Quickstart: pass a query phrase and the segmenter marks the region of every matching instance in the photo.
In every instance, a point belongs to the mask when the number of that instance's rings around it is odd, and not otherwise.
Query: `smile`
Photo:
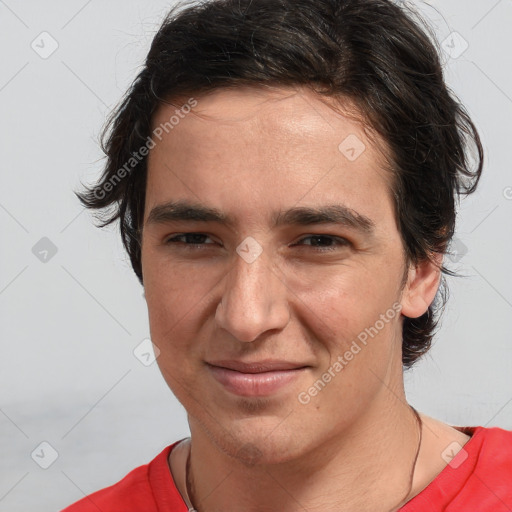
[[[303,374],[308,367],[304,365],[284,362],[264,362],[247,364],[234,361],[227,362],[207,363],[207,368],[215,379],[227,390],[239,396],[267,396],[272,394],[292,383],[296,379]]]

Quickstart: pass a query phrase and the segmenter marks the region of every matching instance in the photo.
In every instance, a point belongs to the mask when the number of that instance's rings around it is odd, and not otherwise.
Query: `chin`
[[[244,465],[248,467],[272,465],[289,462],[301,454],[298,450],[293,449],[293,447],[281,444],[277,445],[269,443],[267,439],[261,439],[238,444],[232,446],[233,451],[228,454]]]
[[[306,444],[290,431],[278,426],[283,422],[282,418],[274,418],[274,421],[266,421],[262,418],[254,419],[252,426],[247,421],[230,430],[228,435],[218,431],[213,437],[215,442],[223,452],[248,467],[284,463],[301,456],[307,449]]]

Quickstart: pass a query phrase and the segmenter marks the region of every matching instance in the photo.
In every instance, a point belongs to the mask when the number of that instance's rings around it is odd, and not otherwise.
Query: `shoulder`
[[[459,431],[469,435],[471,443],[475,444],[479,449],[479,451],[485,453],[494,449],[500,446],[500,452],[505,456],[505,460],[512,453],[508,450],[503,448],[511,447],[510,444],[512,440],[512,431],[497,427],[488,427],[478,426],[476,427],[455,427]]]
[[[512,431],[496,427],[489,428],[481,427],[475,427],[472,441],[479,446],[479,455],[476,468],[484,467],[495,472],[502,472],[507,475],[510,488],[512,489]]]
[[[62,512],[95,512],[99,510],[107,512],[118,512],[132,510],[146,510],[150,511],[157,510],[151,491],[149,483],[148,472],[149,464],[134,469],[120,481],[113,485],[97,491],[91,494],[86,496],[77,502],[64,509]]]
[[[468,460],[473,459],[473,468],[468,476],[466,484],[457,498],[465,505],[478,504],[479,510],[496,512],[507,511],[512,508],[512,431],[496,428],[475,427],[471,439],[465,447]],[[465,462],[461,460],[462,465],[460,469],[464,466]]]
[[[497,427],[489,428],[480,426],[476,427],[453,427],[469,436],[469,440],[452,456],[446,449],[442,456],[448,464],[440,474],[421,492],[400,509],[401,512],[419,512],[435,510],[442,510],[446,512],[454,512],[479,510],[477,512],[509,512],[512,508],[512,432]]]
[[[179,443],[179,441],[167,447],[149,463],[135,468],[117,483],[88,495],[60,512],[96,512],[100,510],[104,512],[157,512],[160,508],[160,496],[166,501],[166,505],[180,505],[180,497],[175,485],[167,462],[170,451]]]

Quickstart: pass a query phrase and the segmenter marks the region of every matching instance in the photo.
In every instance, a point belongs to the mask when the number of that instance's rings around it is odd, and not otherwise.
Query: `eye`
[[[332,251],[342,247],[350,245],[350,242],[343,238],[335,236],[319,234],[305,236],[292,246],[309,246],[320,252]],[[171,236],[165,240],[165,245],[170,245],[183,246],[187,248],[202,248],[216,244],[208,235],[201,233],[182,233]]]
[[[180,234],[174,235],[166,239],[165,244],[168,245],[174,244],[179,245],[184,245],[188,247],[195,247],[197,248],[208,245],[211,245],[215,243],[208,235],[201,233],[184,233]],[[206,238],[210,240],[210,243],[205,243]]]
[[[317,234],[315,235],[310,235],[303,238],[299,241],[299,245],[308,245],[312,247],[316,250],[321,252],[324,251],[332,251],[337,249],[341,247],[345,247],[351,244],[344,238],[329,235]],[[309,243],[300,244],[300,243],[305,241],[309,241]]]

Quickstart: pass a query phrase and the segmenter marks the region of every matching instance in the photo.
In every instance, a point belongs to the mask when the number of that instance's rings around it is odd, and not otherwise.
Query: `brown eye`
[[[208,235],[201,233],[181,233],[183,234],[174,235],[166,240],[165,243],[166,245],[177,244],[183,244],[189,246],[194,246],[198,247],[208,245],[212,245],[213,241],[208,243],[204,243],[206,239],[211,239]]]
[[[299,244],[300,245],[308,245],[320,251],[326,251],[335,250],[340,247],[343,247],[349,245],[348,241],[342,238],[334,236],[328,235],[310,235],[301,239],[299,242],[309,241],[309,243]]]

